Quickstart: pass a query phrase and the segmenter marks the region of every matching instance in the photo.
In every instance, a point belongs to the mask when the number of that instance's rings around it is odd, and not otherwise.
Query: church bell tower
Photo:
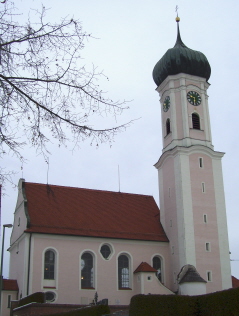
[[[174,47],[168,50],[155,66],[153,72],[153,78],[157,86],[157,90],[160,96],[163,146],[162,154],[155,166],[158,170],[161,221],[170,242],[171,262],[171,277],[170,284],[176,292],[179,286],[178,281],[178,276],[182,268],[187,265],[191,265],[195,267],[201,278],[206,281],[206,293],[227,289],[231,287],[231,277],[226,214],[221,161],[224,153],[215,151],[212,142],[207,91],[209,87],[208,81],[211,73],[210,65],[204,54],[189,48],[182,42],[179,29],[179,20],[177,16],[177,39]]]

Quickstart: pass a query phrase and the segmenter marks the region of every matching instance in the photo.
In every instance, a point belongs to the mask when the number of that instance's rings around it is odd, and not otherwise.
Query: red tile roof
[[[3,279],[3,290],[10,291],[18,291],[18,287],[17,280],[9,279]]]
[[[232,287],[234,288],[238,288],[239,286],[239,279],[235,278],[237,277],[232,276]]]
[[[141,272],[157,272],[157,270],[149,265],[147,262],[141,262],[141,263],[136,269],[134,272],[134,273]]]
[[[27,210],[30,220],[30,224],[25,232],[32,232],[69,235],[100,237],[130,239],[168,242],[167,237],[159,220],[160,216],[158,207],[152,196],[105,191],[41,184],[23,182],[23,187],[25,183],[25,192],[27,200]]]

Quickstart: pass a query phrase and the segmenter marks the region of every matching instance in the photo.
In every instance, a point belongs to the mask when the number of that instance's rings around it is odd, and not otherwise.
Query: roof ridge
[[[89,191],[95,191],[109,193],[117,193],[121,194],[134,195],[148,197],[153,197],[153,195],[149,195],[137,193],[132,193],[117,191],[107,190],[93,189],[78,187],[69,186],[61,185],[48,184],[40,183],[28,182],[24,182],[27,184],[36,185],[45,186],[49,186],[62,188],[73,189],[77,189]]]

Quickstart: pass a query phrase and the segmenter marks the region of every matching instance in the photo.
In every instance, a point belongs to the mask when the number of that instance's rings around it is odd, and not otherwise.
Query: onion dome
[[[211,71],[210,65],[205,55],[198,51],[193,50],[189,48],[182,42],[179,29],[179,22],[180,20],[177,16],[176,20],[177,24],[177,39],[174,47],[167,50],[163,57],[158,61],[153,70],[153,79],[158,87],[169,75],[175,75],[181,73],[197,76],[204,78],[208,81],[210,77]]]

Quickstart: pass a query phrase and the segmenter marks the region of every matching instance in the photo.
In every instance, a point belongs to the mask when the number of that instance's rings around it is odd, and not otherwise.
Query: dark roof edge
[[[27,228],[30,228],[30,218],[28,210],[28,203],[26,195],[25,184],[25,179],[21,178],[19,181],[19,187],[21,184],[22,193],[24,201],[24,209],[27,220]]]

